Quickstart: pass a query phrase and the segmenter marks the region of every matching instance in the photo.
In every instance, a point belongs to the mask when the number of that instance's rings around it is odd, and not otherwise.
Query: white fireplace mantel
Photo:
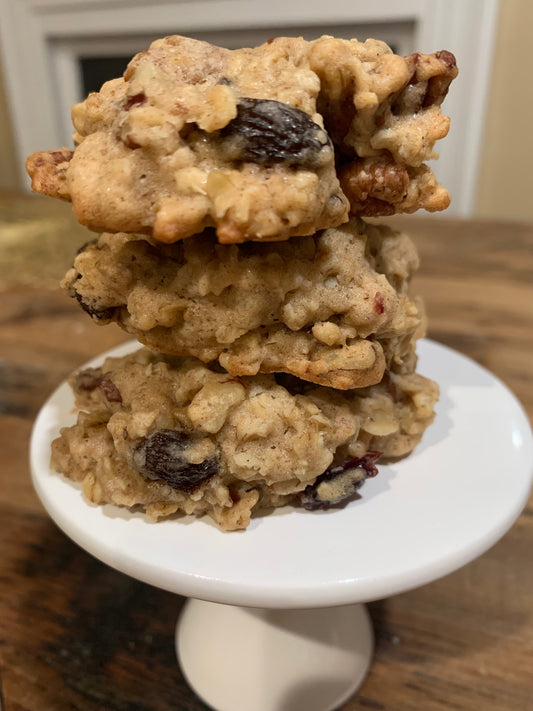
[[[325,0],[175,0],[148,2],[144,0],[0,0],[0,45],[18,157],[22,164],[31,152],[70,144],[70,106],[81,98],[79,56],[130,55],[146,47],[153,38],[170,34],[192,34],[229,47],[257,44],[276,34],[314,36],[324,33],[343,36],[392,38],[402,53],[416,50],[427,52],[447,49],[456,55],[460,71],[445,102],[445,112],[452,116],[452,129],[438,147],[442,156],[433,167],[438,177],[450,191],[453,199],[449,214],[467,216],[472,213],[476,192],[487,95],[490,81],[494,38],[499,0]]]

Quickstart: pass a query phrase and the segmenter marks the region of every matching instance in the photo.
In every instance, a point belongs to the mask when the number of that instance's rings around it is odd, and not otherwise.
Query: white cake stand
[[[219,711],[332,711],[353,694],[366,674],[371,660],[373,637],[364,603],[423,585],[453,571],[487,550],[510,528],[527,502],[532,480],[533,440],[529,423],[518,401],[498,379],[466,357],[431,341],[419,343],[419,371],[439,382],[442,390],[436,420],[415,452],[404,460],[381,468],[378,476],[364,483],[360,498],[341,510],[309,512],[286,508],[254,521],[246,532],[223,533],[206,519],[176,518],[152,524],[143,514],[111,506],[97,507],[86,502],[77,486],[49,469],[50,443],[61,427],[74,421],[69,385],[62,384],[43,407],[37,419],[31,441],[31,463],[34,486],[49,514],[70,538],[106,564],[148,583],[190,598],[177,625],[176,645],[179,663],[191,686],[206,703]],[[107,355],[122,355],[138,345],[126,344],[90,362],[93,366]]]

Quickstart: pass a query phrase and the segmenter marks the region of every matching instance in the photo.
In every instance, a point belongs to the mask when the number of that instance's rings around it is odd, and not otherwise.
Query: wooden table
[[[46,514],[32,490],[28,465],[28,445],[33,419],[48,393],[71,371],[93,355],[126,339],[117,326],[97,327],[55,284],[54,269],[60,275],[86,232],[74,227],[69,214],[57,211],[62,227],[48,223],[49,242],[39,232],[39,214],[45,203],[28,202],[23,211],[34,225],[25,239],[22,229],[16,259],[11,245],[6,248],[10,263],[27,264],[26,275],[14,268],[4,270],[0,306],[0,542],[0,663],[5,711],[198,711],[206,708],[187,687],[176,663],[173,646],[174,624],[183,600],[120,574],[93,559],[62,534]],[[533,711],[533,500],[510,532],[486,554],[452,575],[419,589],[369,605],[375,627],[376,649],[373,667],[358,693],[342,710],[370,709],[392,711]],[[423,261],[416,285],[425,298],[430,318],[430,336],[472,357],[498,375],[519,397],[533,419],[533,226],[413,218],[401,221],[415,239]],[[75,234],[59,243],[57,230]]]

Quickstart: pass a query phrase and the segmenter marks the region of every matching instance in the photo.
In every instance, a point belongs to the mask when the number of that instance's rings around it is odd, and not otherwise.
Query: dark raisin
[[[332,467],[317,478],[314,484],[308,486],[298,497],[300,505],[309,510],[327,509],[332,506],[347,502],[362,485],[367,478],[377,475],[378,471],[375,463],[382,454],[378,452],[368,452],[360,458],[350,459],[342,464]],[[327,499],[322,497],[319,492],[319,486],[325,482],[331,482],[338,485],[338,491]]]
[[[81,392],[91,392],[99,388],[109,402],[122,402],[122,397],[120,392],[108,374],[102,374],[101,369],[88,368],[76,374],[75,381],[75,389]]]
[[[75,375],[75,389],[79,391],[91,392],[99,386],[102,375],[100,368],[86,368]]]
[[[133,451],[133,464],[136,469],[145,476],[150,479],[163,481],[175,489],[189,493],[193,491],[201,484],[217,474],[218,468],[216,458],[209,458],[197,464],[193,464],[186,461],[183,456],[183,452],[192,444],[191,438],[185,433],[180,431],[167,429],[156,431],[142,440]]]
[[[84,311],[97,321],[110,321],[114,318],[116,307],[98,308],[97,306],[87,302],[77,291],[74,291],[74,295],[77,300]]]
[[[101,377],[100,382],[98,386],[103,393],[106,398],[109,402],[115,402],[122,403],[122,398],[121,394],[119,390],[108,374],[106,374]]]
[[[221,132],[225,156],[230,160],[251,162],[266,165],[285,162],[292,166],[301,166],[310,167],[321,164],[325,157],[323,153],[325,148],[328,156],[332,154],[331,142],[326,132],[304,112],[278,101],[247,98],[241,98],[237,110],[237,115]]]

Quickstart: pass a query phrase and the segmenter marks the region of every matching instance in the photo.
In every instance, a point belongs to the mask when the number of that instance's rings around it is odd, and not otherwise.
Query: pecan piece
[[[433,106],[440,106],[448,93],[449,86],[458,73],[455,57],[452,53],[444,50],[431,55],[422,55],[416,52],[405,58],[411,71],[411,77],[408,83],[391,104],[391,110],[394,115],[407,114],[417,114],[421,109]]]
[[[394,205],[404,199],[409,183],[409,175],[407,169],[403,166],[390,160],[381,159],[372,161],[364,160],[352,162],[342,167],[339,172],[339,180],[343,191],[351,205],[352,213],[370,215],[390,215],[395,213]]]
[[[26,162],[26,169],[32,181],[31,184],[32,190],[50,196],[66,200],[70,199],[66,182],[66,173],[74,152],[66,148],[61,149],[52,151],[36,152],[29,156]]]
[[[436,57],[441,63],[443,67],[443,72],[429,79],[427,88],[423,103],[424,108],[435,104],[440,106],[447,94],[451,83],[458,73],[455,58],[453,54],[444,50],[436,53]]]

